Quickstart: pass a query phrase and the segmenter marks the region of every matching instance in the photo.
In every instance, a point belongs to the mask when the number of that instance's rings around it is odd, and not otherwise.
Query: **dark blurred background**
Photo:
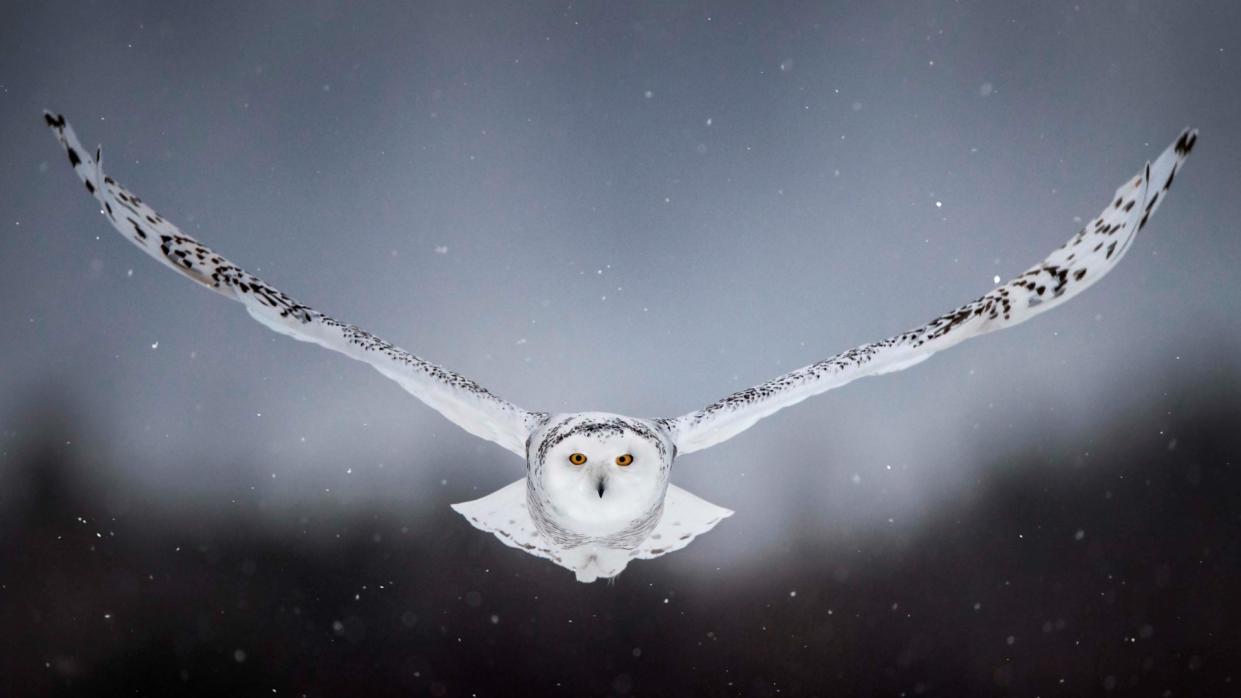
[[[731,522],[677,556],[684,566],[636,563],[613,583],[579,584],[566,572],[472,530],[445,507],[416,511],[344,503],[329,493],[267,512],[246,487],[221,500],[178,501],[138,488],[71,444],[84,420],[60,397],[32,398],[7,481],[18,487],[17,503],[5,510],[0,540],[6,555],[0,622],[8,631],[3,679],[9,695],[746,695],[1085,695],[1224,696],[1236,692],[1241,645],[1241,432],[1241,386],[1235,373],[1207,369],[1167,386],[1164,403],[1118,408],[1089,442],[1033,435],[993,455],[973,486],[913,530],[855,527],[819,531],[817,507],[793,504],[800,523],[784,539],[746,556],[726,552],[740,522]]]
[[[204,5],[197,3],[5,3],[0,11],[0,521],[0,695],[950,695],[1229,695],[1237,692],[1241,513],[1240,202],[1241,140],[1241,6],[1231,3],[872,3],[512,5],[485,3]],[[108,171],[186,230],[299,299],[465,374],[526,408],[673,416],[831,353],[911,327],[972,298],[1041,258],[1100,210],[1116,187],[1190,124],[1202,140],[1169,199],[1113,276],[1048,317],[962,346],[906,373],[860,382],[788,410],[724,445],[677,461],[676,484],[738,513],[682,552],[632,565],[616,582],[587,585],[472,528],[447,505],[489,493],[523,475],[518,458],[467,435],[364,366],[269,333],[234,306],[158,268],[101,221],[40,121],[43,107],[65,112],[87,145],[102,142]]]

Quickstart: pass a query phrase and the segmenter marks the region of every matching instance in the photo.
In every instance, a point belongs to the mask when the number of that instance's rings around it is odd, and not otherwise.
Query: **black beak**
[[[602,498],[606,489],[605,484],[605,478],[600,478],[597,482],[597,491],[600,498]]]

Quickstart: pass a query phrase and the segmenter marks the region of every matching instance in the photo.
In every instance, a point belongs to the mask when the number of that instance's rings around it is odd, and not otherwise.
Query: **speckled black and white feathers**
[[[491,394],[472,380],[424,360],[350,324],[342,323],[299,302],[244,270],[181,231],[111,177],[103,174],[100,149],[92,154],[84,149],[64,117],[46,111],[43,117],[67,153],[68,160],[89,194],[101,204],[101,212],[119,233],[156,260],[205,287],[241,302],[252,317],[277,332],[331,349],[366,362],[473,435],[496,442],[511,451],[524,456],[525,442],[532,428],[544,415],[527,412]]]
[[[1041,262],[978,299],[941,316],[920,327],[881,341],[863,345],[726,397],[702,409],[674,419],[660,420],[671,433],[680,452],[691,452],[712,446],[740,433],[764,417],[807,398],[863,377],[898,371],[925,360],[933,354],[972,337],[1015,325],[1058,305],[1089,287],[1115,266],[1164,199],[1178,171],[1197,141],[1197,131],[1186,130],[1159,157],[1118,189],[1103,212]]]
[[[228,261],[180,230],[102,171],[100,151],[86,152],[63,117],[45,112],[46,123],[55,133],[85,189],[99,202],[103,215],[126,238],[156,260],[201,285],[241,302],[252,317],[275,331],[322,346],[366,362],[472,434],[495,442],[527,459],[527,477],[481,499],[453,506],[476,527],[491,532],[507,544],[575,571],[580,582],[617,575],[631,560],[650,558],[679,549],[732,513],[669,484],[671,466],[679,454],[699,450],[724,441],[778,410],[858,378],[902,370],[968,338],[1017,324],[1064,302],[1091,285],[1117,264],[1165,197],[1181,165],[1196,143],[1196,132],[1186,131],[1155,161],[1118,189],[1102,213],[1037,265],[1002,286],[916,329],[850,350],[731,395],[700,410],[672,419],[646,420],[605,413],[548,414],[528,412],[500,399],[469,379],[427,362],[352,325],[340,322],[297,301]],[[588,462],[571,460],[569,451],[580,448],[600,456]],[[616,461],[618,448],[630,450],[630,463]]]

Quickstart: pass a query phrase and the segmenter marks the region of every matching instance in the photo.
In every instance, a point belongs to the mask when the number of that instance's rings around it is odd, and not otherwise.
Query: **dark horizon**
[[[798,509],[805,528],[753,562],[728,561],[706,573],[684,574],[687,565],[711,564],[694,543],[676,565],[635,566],[610,583],[581,585],[564,571],[482,536],[445,509],[358,509],[329,496],[283,505],[275,513],[245,502],[228,510],[161,501],[148,492],[126,493],[123,475],[82,461],[62,438],[83,423],[68,404],[43,406],[15,448],[25,466],[14,474],[27,489],[20,506],[9,508],[0,542],[16,555],[6,567],[0,622],[24,632],[6,654],[3,686],[12,695],[249,695],[509,695],[513,694],[666,695],[1068,695],[1134,691],[1141,695],[1212,695],[1235,683],[1241,576],[1241,439],[1233,425],[1241,407],[1239,376],[1199,370],[1168,381],[1168,401],[1184,410],[1168,419],[1154,406],[1130,409],[1099,435],[1099,449],[1083,459],[1073,444],[1031,438],[1009,447],[967,497],[917,531],[814,530],[815,510]],[[727,538],[737,522],[727,522],[713,538]],[[1163,435],[1133,426],[1161,422]]]

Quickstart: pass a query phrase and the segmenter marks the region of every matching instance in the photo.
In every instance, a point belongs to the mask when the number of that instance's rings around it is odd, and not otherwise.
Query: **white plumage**
[[[527,460],[527,477],[479,500],[453,505],[473,526],[496,535],[502,542],[573,570],[580,581],[614,577],[633,559],[648,559],[680,549],[733,513],[669,484],[671,466],[677,456],[721,443],[782,408],[863,377],[902,370],[971,337],[1013,326],[1064,302],[1097,281],[1118,263],[1165,197],[1182,163],[1196,144],[1197,131],[1186,130],[1159,157],[1119,187],[1101,214],[1036,266],[979,298],[912,330],[846,351],[727,397],[696,411],[672,419],[643,419],[603,413],[550,414],[526,411],[488,392],[477,383],[299,303],[180,231],[102,171],[101,152],[87,153],[63,117],[45,111],[45,119],[68,154],[71,165],[110,223],[124,236],[152,257],[201,285],[241,302],[252,317],[277,332],[319,345],[367,363],[471,434],[497,443]]]

